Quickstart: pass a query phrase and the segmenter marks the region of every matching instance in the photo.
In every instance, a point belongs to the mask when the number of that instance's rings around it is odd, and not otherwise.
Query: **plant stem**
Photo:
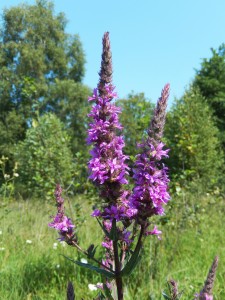
[[[75,241],[72,241],[72,245],[77,248],[80,252],[84,254],[89,258],[97,263],[105,269],[107,269],[109,272],[114,273],[114,271],[109,268],[93,257],[90,257],[87,251],[82,249]]]
[[[117,294],[118,300],[123,300],[123,287],[121,273],[120,275],[121,270],[121,266],[119,258],[118,247],[118,240],[116,239],[117,240],[113,240],[113,245],[114,257],[115,269],[115,273],[116,279],[115,277],[117,289]],[[115,218],[113,221],[114,222],[116,222]]]

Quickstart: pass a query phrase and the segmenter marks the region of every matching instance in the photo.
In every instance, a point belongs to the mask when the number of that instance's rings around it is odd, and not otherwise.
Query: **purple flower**
[[[107,249],[111,250],[113,247],[113,241],[108,239],[106,242],[106,240],[102,242],[102,246]]]
[[[47,225],[57,230],[59,234],[60,238],[60,240],[65,240],[63,241],[69,242],[72,238],[76,239],[75,238],[74,230],[75,226],[72,222],[70,218],[67,217],[64,213],[64,200],[61,195],[62,193],[62,189],[59,184],[58,186],[57,184],[56,189],[54,195],[55,195],[57,207],[58,212],[57,213],[55,217],[53,217],[53,221]]]
[[[126,243],[127,247],[128,246],[134,241],[131,239],[130,238],[131,232],[126,230],[125,228],[121,233],[120,236],[120,240],[125,243]]]
[[[168,95],[169,86],[167,84],[162,92],[161,98],[158,101],[150,128],[148,132],[149,137],[138,146],[142,152],[137,155],[133,170],[133,177],[135,184],[132,195],[130,197],[130,207],[137,208],[137,219],[140,223],[148,221],[146,219],[154,215],[164,215],[164,205],[169,201],[170,197],[168,191],[168,185],[169,181],[168,174],[168,169],[164,165],[162,161],[163,158],[167,158],[169,150],[164,148],[164,144],[159,140],[162,136],[164,123],[165,123],[165,112]]]
[[[213,295],[210,295],[206,293],[202,293],[202,292],[199,294],[195,294],[195,299],[198,300],[196,299],[203,300],[213,300]]]
[[[113,95],[113,87],[110,85],[105,87],[108,93],[102,97],[98,96],[95,91],[91,100],[95,100],[97,104],[92,109],[91,113],[89,114],[93,119],[93,123],[89,124],[88,136],[87,140],[89,144],[93,143],[94,146],[90,153],[93,156],[88,165],[90,173],[89,178],[96,182],[97,185],[101,185],[107,182],[117,182],[123,184],[127,183],[125,176],[127,173],[128,168],[124,161],[129,158],[123,154],[122,150],[124,146],[123,137],[117,135],[117,129],[121,130],[122,127],[118,120],[118,114],[121,110],[109,102],[113,99],[109,97]]]
[[[49,227],[55,228],[57,230],[63,233],[71,232],[72,228],[76,227],[75,226],[70,219],[66,216],[62,216],[58,214],[57,214],[54,219],[53,222],[49,223]]]
[[[102,198],[105,198],[106,204],[101,213],[102,218],[112,220],[114,217],[117,221],[126,218],[133,213],[127,209],[129,203],[127,200],[125,207],[122,206],[126,203],[120,199],[124,198],[124,191],[121,186],[128,183],[126,178],[129,168],[125,162],[129,157],[123,154],[124,142],[123,137],[118,135],[118,130],[123,129],[118,119],[118,115],[122,110],[111,103],[111,102],[116,95],[114,92],[114,88],[110,83],[100,87],[104,89],[104,93],[100,95],[98,91],[95,88],[93,95],[89,100],[97,103],[93,106],[89,116],[92,117],[93,121],[89,126],[87,143],[94,145],[90,152],[92,157],[88,163],[89,173],[90,173],[89,177],[100,189]],[[92,216],[100,216],[100,212],[94,212]]]
[[[154,229],[151,231],[147,231],[146,230],[145,235],[155,235],[159,238],[157,239],[161,239],[160,235],[162,234],[162,231],[158,230],[157,226],[154,226]]]

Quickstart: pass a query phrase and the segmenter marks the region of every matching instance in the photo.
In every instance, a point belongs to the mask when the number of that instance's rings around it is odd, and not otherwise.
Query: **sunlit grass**
[[[0,298],[4,300],[37,299],[65,299],[67,284],[69,280],[73,282],[77,299],[93,299],[97,292],[88,290],[88,283],[102,282],[100,276],[83,269],[66,260],[61,254],[79,260],[84,257],[74,249],[57,241],[57,232],[47,226],[50,220],[50,216],[55,213],[54,203],[48,203],[38,200],[12,202],[1,206],[0,221]],[[187,209],[181,209],[182,205],[176,205],[167,213],[170,217],[167,223],[161,226],[164,238],[160,241],[156,238],[151,237],[146,239],[143,257],[134,274],[125,280],[125,299],[161,299],[161,292],[166,286],[166,279],[174,278],[179,284],[180,290],[184,290],[184,295],[182,299],[193,299],[193,295],[201,289],[214,256],[218,254],[220,258],[214,290],[215,294],[214,300],[225,299],[224,283],[225,279],[225,245],[224,236],[225,222],[224,213],[225,209],[221,200],[215,203],[208,201],[196,212],[193,208],[187,215]],[[100,245],[102,235],[95,220],[90,217],[91,208],[86,197],[80,196],[67,203],[67,214],[74,218],[75,214],[74,205],[79,203],[81,211],[78,220],[83,225],[78,227],[79,241],[83,248],[87,248],[92,243]],[[172,201],[183,201],[179,198]]]

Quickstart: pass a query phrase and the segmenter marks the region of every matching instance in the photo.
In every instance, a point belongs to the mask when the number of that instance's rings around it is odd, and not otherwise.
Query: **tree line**
[[[56,183],[60,182],[64,187],[70,187],[71,192],[76,193],[90,192],[92,188],[86,178],[86,164],[89,157],[88,148],[85,142],[88,119],[87,114],[90,108],[87,99],[92,93],[91,88],[81,83],[85,73],[85,55],[79,36],[66,33],[66,19],[63,13],[55,15],[53,2],[45,0],[37,0],[35,5],[22,4],[3,11],[0,35],[0,193],[10,193],[24,197],[37,196],[45,197],[52,192]],[[193,185],[203,185],[207,191],[223,187],[225,141],[225,43],[217,49],[212,49],[211,57],[202,61],[200,69],[196,71],[195,78],[182,97],[176,100],[168,113],[165,134],[165,141],[170,150],[170,157],[165,163],[169,165],[172,184],[175,188],[184,188]],[[125,151],[131,158],[129,162],[131,165],[137,150],[136,141],[145,136],[154,107],[153,103],[142,93],[136,94],[131,92],[126,99],[118,99],[117,104],[122,107],[121,122],[124,127],[124,133],[126,145]]]

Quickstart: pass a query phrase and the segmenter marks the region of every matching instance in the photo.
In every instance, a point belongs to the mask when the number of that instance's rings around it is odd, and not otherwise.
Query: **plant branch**
[[[106,266],[99,261],[93,257],[91,257],[87,251],[82,249],[75,241],[71,241],[73,242],[71,244],[78,249],[78,250],[89,258],[93,260],[93,261],[97,263],[105,269],[106,269],[110,272],[114,274],[115,272],[111,269]]]

